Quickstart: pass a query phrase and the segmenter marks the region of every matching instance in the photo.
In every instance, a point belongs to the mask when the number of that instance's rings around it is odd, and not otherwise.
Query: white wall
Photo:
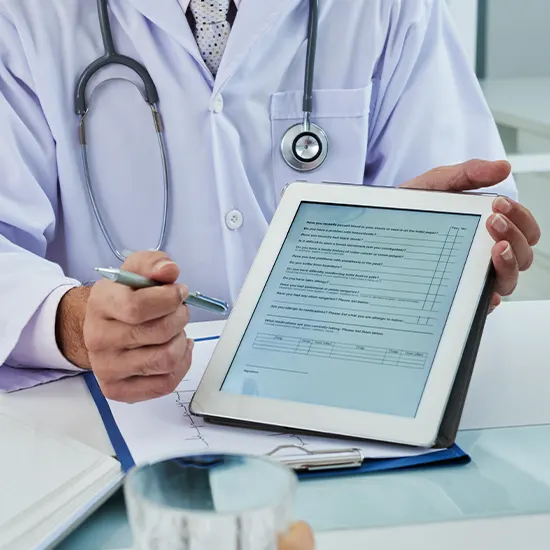
[[[487,0],[486,78],[550,77],[550,0]],[[516,300],[550,299],[550,213],[550,174],[521,174],[516,177],[520,196],[523,203],[532,210],[543,230],[543,238],[536,249],[534,266],[527,272],[521,274],[519,286],[511,299]],[[478,14],[478,0],[447,0],[468,55],[474,65],[476,54]],[[518,136],[518,153],[550,153],[550,141],[520,132]]]
[[[515,176],[521,202],[532,211],[542,230],[542,238],[535,250],[535,260],[530,270],[521,274],[518,287],[512,298],[516,300],[532,300],[541,299],[550,300],[550,217],[548,213],[550,202],[550,178],[548,174],[523,174]]]
[[[550,76],[550,0],[487,0],[488,16],[487,43],[487,77],[493,78]]]

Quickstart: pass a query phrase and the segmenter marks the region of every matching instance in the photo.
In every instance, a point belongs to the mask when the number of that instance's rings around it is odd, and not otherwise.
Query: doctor
[[[234,302],[286,184],[297,179],[346,182],[359,185],[411,186],[458,190],[487,188],[501,194],[487,228],[495,241],[493,256],[499,279],[493,305],[514,290],[519,271],[529,268],[540,229],[530,213],[515,201],[516,191],[507,162],[467,161],[472,158],[499,159],[505,157],[495,125],[473,74],[463,54],[444,0],[319,0],[291,0],[114,0],[93,2],[6,0],[0,1],[0,386],[11,391],[93,368],[107,397],[132,402],[163,395],[173,390],[188,370],[193,346],[182,331],[189,320],[206,320],[204,313],[180,305],[188,288]],[[91,285],[95,268],[123,263],[125,268],[175,285],[134,291],[106,281]]]

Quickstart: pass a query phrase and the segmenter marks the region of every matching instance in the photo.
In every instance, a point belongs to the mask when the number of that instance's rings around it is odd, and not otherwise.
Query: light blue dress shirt
[[[312,120],[322,126],[330,138],[330,154],[321,168],[311,174],[296,174],[282,159],[279,148],[285,129],[301,120],[308,9],[308,0],[242,0],[216,80],[203,62],[179,0],[110,0],[112,28],[119,51],[144,63],[158,87],[165,127],[172,196],[166,250],[181,267],[182,279],[189,287],[234,302],[286,184],[297,179],[371,185],[397,186],[434,167],[474,158],[499,159],[505,156],[496,126],[463,50],[444,0],[321,0],[318,51],[314,84]],[[119,264],[106,244],[93,216],[84,184],[73,99],[76,80],[87,65],[103,53],[95,3],[66,0],[42,3],[6,0],[0,4],[0,363],[0,388],[16,389],[68,374],[60,369],[79,372],[58,353],[53,326],[58,302],[69,287],[94,279],[93,267]],[[90,104],[88,139],[92,180],[112,236],[121,247],[134,251],[154,247],[161,224],[162,192],[161,167],[149,110],[133,86],[120,80],[97,87]],[[135,75],[117,67],[106,70],[90,84],[93,89],[109,75],[135,80]],[[511,178],[492,190],[516,198],[515,184]],[[206,320],[202,312],[192,311],[192,321]]]

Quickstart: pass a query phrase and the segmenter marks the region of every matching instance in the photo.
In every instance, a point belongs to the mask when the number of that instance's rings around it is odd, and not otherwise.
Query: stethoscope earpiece
[[[283,137],[281,144],[281,151],[284,161],[293,169],[301,172],[312,171],[319,167],[326,159],[328,152],[328,139],[326,134],[323,129],[313,123],[309,123],[309,129],[306,130],[303,123],[299,123],[289,128]]]

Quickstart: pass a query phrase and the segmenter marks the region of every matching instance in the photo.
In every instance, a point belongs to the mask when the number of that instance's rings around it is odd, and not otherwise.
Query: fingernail
[[[160,260],[154,267],[154,271],[157,272],[161,271],[162,269],[168,265],[174,265],[176,264],[172,261],[168,260]]]
[[[188,288],[186,285],[182,285],[179,287],[182,303],[188,296]]]
[[[193,339],[188,339],[187,344],[187,349],[188,351],[192,351],[194,348],[194,344],[195,344]]]
[[[506,232],[508,228],[508,224],[506,220],[502,215],[498,214],[494,217],[494,218],[492,222],[492,226],[496,231],[500,233],[504,233]]]
[[[501,257],[506,261],[509,261],[513,259],[513,255],[512,250],[510,244],[508,244],[505,250],[501,253]]]
[[[494,205],[497,210],[505,214],[509,213],[512,209],[512,205],[511,204],[508,200],[503,197],[498,197],[495,201]]]

